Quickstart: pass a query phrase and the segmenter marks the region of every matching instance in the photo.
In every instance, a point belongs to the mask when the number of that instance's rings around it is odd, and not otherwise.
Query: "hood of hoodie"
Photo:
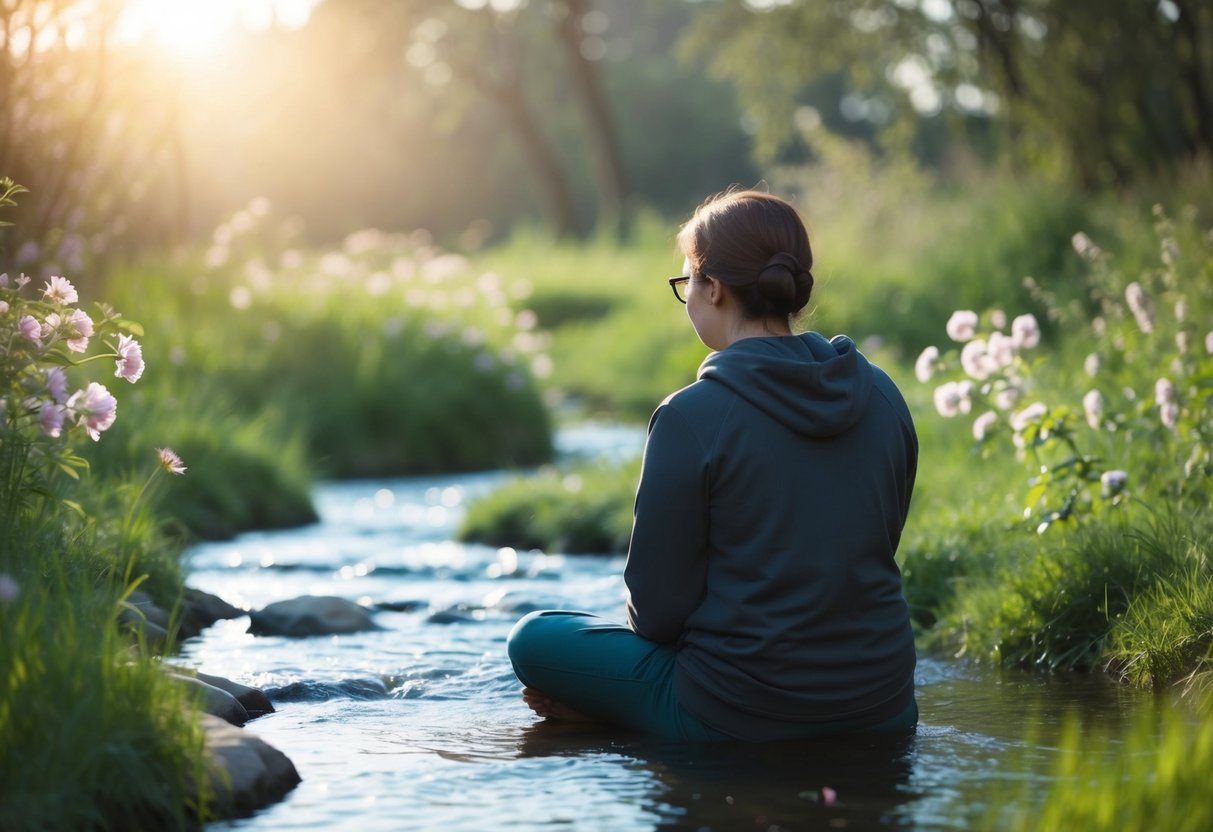
[[[800,335],[743,339],[705,358],[698,372],[698,378],[722,384],[771,417],[802,436],[827,437],[842,433],[859,421],[868,406],[875,380],[872,366],[850,338],[838,335],[830,341],[814,331]]]

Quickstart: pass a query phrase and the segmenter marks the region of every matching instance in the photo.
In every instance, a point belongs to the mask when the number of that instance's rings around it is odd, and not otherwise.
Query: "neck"
[[[761,319],[748,319],[742,318],[736,321],[728,333],[728,345],[747,338],[762,337],[790,336],[792,333],[787,319],[775,316]]]

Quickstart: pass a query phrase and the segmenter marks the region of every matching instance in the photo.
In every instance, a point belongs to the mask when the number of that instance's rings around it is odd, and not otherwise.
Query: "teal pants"
[[[509,633],[507,649],[516,674],[524,686],[536,689],[567,706],[595,719],[671,739],[702,741],[723,741],[735,738],[708,726],[681,707],[674,688],[676,648],[648,641],[626,627],[588,613],[565,611],[539,611],[524,616]],[[787,739],[799,739],[844,731],[852,726],[789,723]],[[856,733],[881,733],[912,730],[917,721],[917,708],[913,705],[907,712],[882,725],[866,728]]]

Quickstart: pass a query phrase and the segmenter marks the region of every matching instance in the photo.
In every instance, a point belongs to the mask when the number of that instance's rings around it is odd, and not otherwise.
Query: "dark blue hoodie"
[[[917,441],[910,413],[895,384],[843,335],[830,341],[813,332],[797,336],[743,339],[705,359],[696,382],[666,398],[650,421],[625,577],[630,627],[647,639],[678,645],[676,687],[683,707],[714,728],[746,740],[779,739],[787,723],[823,722],[871,725],[896,716],[912,703],[915,654],[910,619],[894,557],[910,503],[917,462]]]

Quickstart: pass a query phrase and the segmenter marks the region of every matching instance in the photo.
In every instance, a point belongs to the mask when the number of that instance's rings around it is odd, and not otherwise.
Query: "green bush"
[[[549,467],[536,476],[514,479],[472,503],[458,533],[459,540],[568,554],[625,553],[630,536],[634,495],[639,469],[639,463],[614,465],[598,463],[561,470]]]

